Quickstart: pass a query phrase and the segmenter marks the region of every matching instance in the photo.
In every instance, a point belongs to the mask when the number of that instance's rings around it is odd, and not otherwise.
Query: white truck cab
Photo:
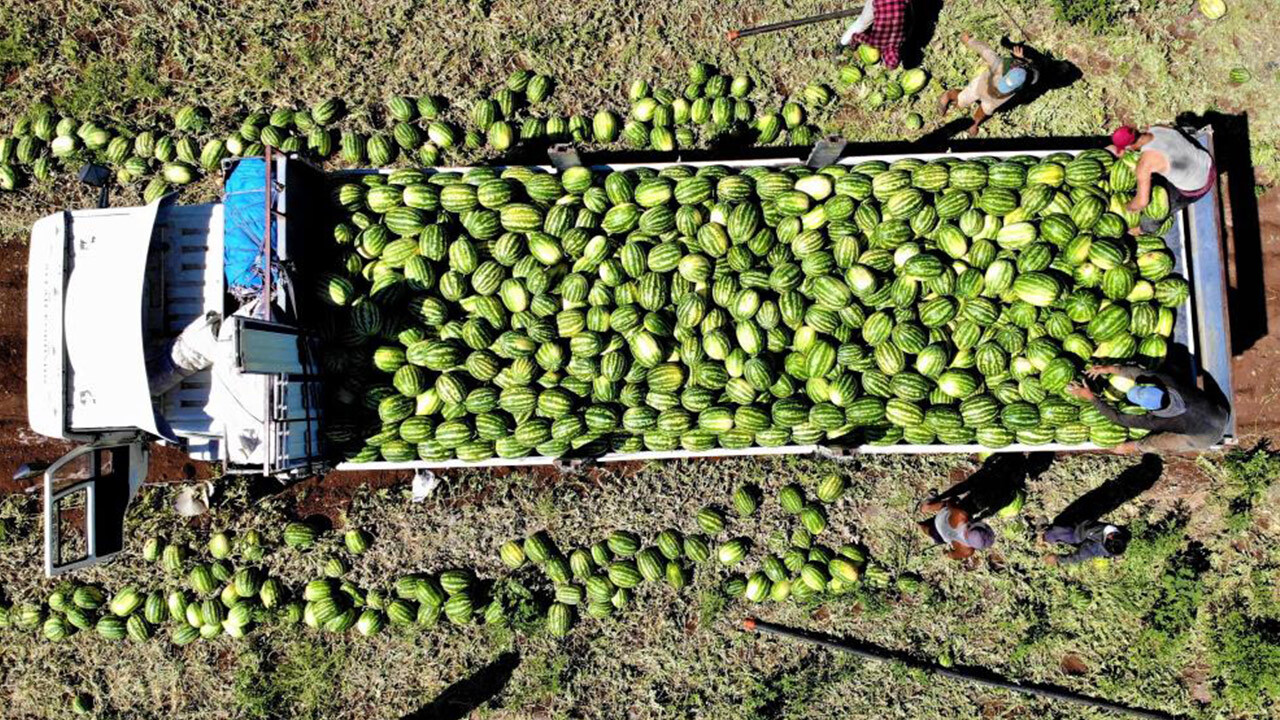
[[[30,426],[40,434],[82,444],[50,466],[32,463],[19,470],[20,477],[44,476],[46,571],[50,576],[95,563],[121,550],[124,512],[146,475],[151,441],[175,444],[196,460],[219,462],[226,473],[304,474],[320,468],[319,391],[305,335],[297,328],[290,279],[293,264],[287,241],[302,244],[317,218],[300,211],[298,221],[288,218],[286,188],[293,183],[302,196],[323,202],[319,173],[296,161],[280,156],[227,163],[224,202],[178,206],[171,195],[143,207],[63,211],[38,220],[31,233],[28,296],[27,397]],[[68,518],[81,520],[83,532],[63,537]]]

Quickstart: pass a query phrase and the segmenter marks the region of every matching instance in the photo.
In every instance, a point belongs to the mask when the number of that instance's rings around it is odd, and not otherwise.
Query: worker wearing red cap
[[[908,14],[910,0],[865,0],[863,11],[849,27],[839,41],[842,46],[852,46],[858,44],[865,44],[878,49],[885,64],[890,69],[897,68],[901,61],[900,57],[901,47],[906,38]]]
[[[1159,183],[1168,191],[1170,200],[1170,214],[1175,213],[1208,193],[1217,180],[1212,155],[1176,128],[1164,126],[1152,126],[1142,133],[1130,126],[1122,126],[1112,134],[1112,144],[1107,148],[1118,157],[1128,150],[1137,150],[1140,154],[1136,168],[1137,186],[1135,196],[1127,205],[1129,212],[1141,212],[1149,204],[1153,185]],[[1155,232],[1163,220],[1144,217],[1139,228],[1146,233]]]

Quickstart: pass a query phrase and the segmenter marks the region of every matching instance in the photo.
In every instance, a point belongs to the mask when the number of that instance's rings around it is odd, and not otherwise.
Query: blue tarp
[[[237,163],[228,176],[224,190],[224,266],[228,290],[235,296],[243,298],[261,292],[265,218],[266,168],[264,158],[246,158]],[[277,228],[273,221],[271,236],[271,247],[275,258]],[[273,264],[273,285],[278,276]]]

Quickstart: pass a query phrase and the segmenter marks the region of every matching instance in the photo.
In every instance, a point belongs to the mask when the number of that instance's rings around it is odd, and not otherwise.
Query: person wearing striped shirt
[[[885,66],[891,69],[897,68],[901,63],[902,46],[907,36],[908,18],[911,0],[866,0],[862,12],[848,28],[840,40],[841,47],[849,47],[864,44],[876,48],[880,53]]]

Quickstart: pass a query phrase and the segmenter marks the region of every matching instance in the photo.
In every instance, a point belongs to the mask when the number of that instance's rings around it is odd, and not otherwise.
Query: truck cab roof
[[[156,218],[162,208],[159,201],[144,207],[59,212],[38,221],[32,231],[28,307],[31,331],[28,336],[28,403],[32,428],[43,434],[71,439],[84,435],[141,430],[159,437],[172,437],[158,420],[147,383],[145,326],[147,297],[151,291],[146,275]]]

